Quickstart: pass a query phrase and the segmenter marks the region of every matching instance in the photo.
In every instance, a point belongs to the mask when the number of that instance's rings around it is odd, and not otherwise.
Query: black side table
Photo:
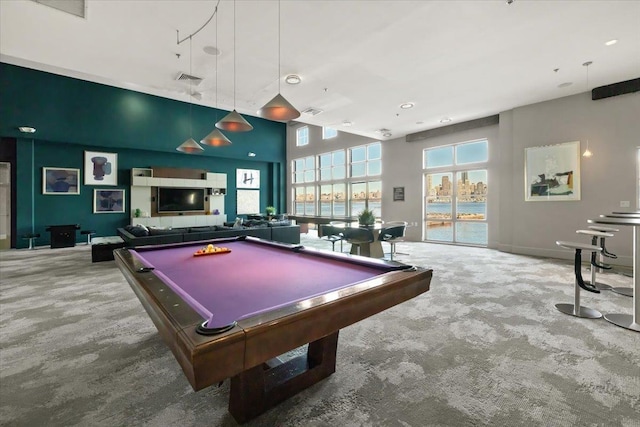
[[[51,233],[51,242],[50,244],[52,249],[55,248],[74,247],[76,242],[76,230],[80,229],[80,224],[72,224],[70,225],[51,225],[45,229]]]

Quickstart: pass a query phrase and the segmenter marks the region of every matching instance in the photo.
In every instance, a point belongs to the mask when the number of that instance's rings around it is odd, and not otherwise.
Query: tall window
[[[294,188],[295,208],[295,215],[315,215],[315,186],[301,186]]]
[[[351,182],[351,198],[350,203],[351,209],[350,216],[356,216],[360,212],[366,208],[373,210],[376,217],[380,218],[382,214],[381,209],[381,181],[371,181],[367,182]]]
[[[329,127],[323,127],[322,129],[323,139],[329,139],[333,138],[337,136],[338,132],[336,129]]]
[[[304,146],[309,144],[309,128],[306,126],[305,126],[298,128],[296,131],[296,145],[299,146]]]
[[[319,181],[327,181],[343,179],[345,178],[346,171],[345,158],[345,150],[338,150],[336,151],[319,155]]]
[[[320,197],[319,204],[320,216],[331,216],[342,217],[346,216],[346,203],[347,201],[345,189],[346,187],[345,183],[338,183],[334,184],[320,185]]]
[[[378,177],[381,173],[381,143],[377,142],[370,144],[351,148],[349,151],[350,162],[349,169],[349,175],[352,179],[350,185],[350,215],[355,216],[361,211],[366,208],[372,209],[377,217],[381,217],[381,181],[366,179],[370,177]]]
[[[292,182],[295,184],[315,182],[315,162],[313,156],[309,156],[307,157],[293,160],[292,165],[293,173]]]
[[[425,185],[425,220],[426,240],[487,246],[487,212],[486,201],[488,189],[486,163],[488,159],[488,140],[482,140],[424,150]]]
[[[382,214],[381,209],[381,144],[378,142],[356,147],[346,150],[339,150],[292,160],[293,208],[294,214],[303,215],[333,216],[337,217],[355,216],[365,208],[372,209],[379,218]]]
[[[381,175],[381,144],[378,142],[369,145],[354,147],[349,150],[350,156],[350,177],[354,178],[358,177],[373,176]]]

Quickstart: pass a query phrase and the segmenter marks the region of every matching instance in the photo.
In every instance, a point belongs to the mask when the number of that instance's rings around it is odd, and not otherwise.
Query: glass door
[[[487,202],[488,180],[486,166],[488,159],[488,140],[480,140],[424,149],[424,189],[425,193],[424,206],[424,238],[428,241],[454,243],[484,246],[488,245]]]
[[[425,188],[427,193],[425,204],[426,232],[426,240],[446,242],[453,242],[453,206],[452,202],[453,194],[453,172],[443,173],[425,174]]]
[[[487,170],[471,170],[465,171],[425,174],[425,187],[427,194],[425,198],[426,240],[475,245],[487,245],[486,199],[487,189]]]

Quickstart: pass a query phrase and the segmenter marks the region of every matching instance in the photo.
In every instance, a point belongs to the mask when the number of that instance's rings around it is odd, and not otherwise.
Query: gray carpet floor
[[[640,426],[640,335],[600,320],[585,320],[562,314],[554,308],[554,303],[573,303],[573,268],[567,261],[520,256],[487,249],[407,242],[398,244],[398,261],[433,268],[434,276],[429,292],[340,331],[336,373],[250,422],[254,426]],[[91,263],[90,246],[61,249],[13,250],[0,252],[0,426],[236,426],[227,409],[230,382],[194,393],[174,358],[114,262]],[[606,312],[632,312],[632,299],[607,291],[599,295],[583,292],[582,305]],[[632,278],[616,274],[604,274],[600,281],[617,286],[631,286]],[[313,236],[302,235],[302,244],[327,249],[332,245]]]

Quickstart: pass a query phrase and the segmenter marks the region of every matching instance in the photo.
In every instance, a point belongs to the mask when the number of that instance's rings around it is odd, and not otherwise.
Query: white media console
[[[188,227],[222,225],[226,220],[226,215],[224,209],[224,200],[227,184],[227,175],[222,173],[205,173],[202,179],[170,178],[154,177],[152,168],[132,168],[131,187],[130,194],[131,200],[132,224],[142,224],[146,226],[172,227]],[[209,189],[209,209],[212,213],[217,210],[220,214],[200,215],[170,215],[135,217],[133,215],[137,208],[149,215],[154,211],[153,207],[154,199],[152,193],[153,187],[202,188]]]

